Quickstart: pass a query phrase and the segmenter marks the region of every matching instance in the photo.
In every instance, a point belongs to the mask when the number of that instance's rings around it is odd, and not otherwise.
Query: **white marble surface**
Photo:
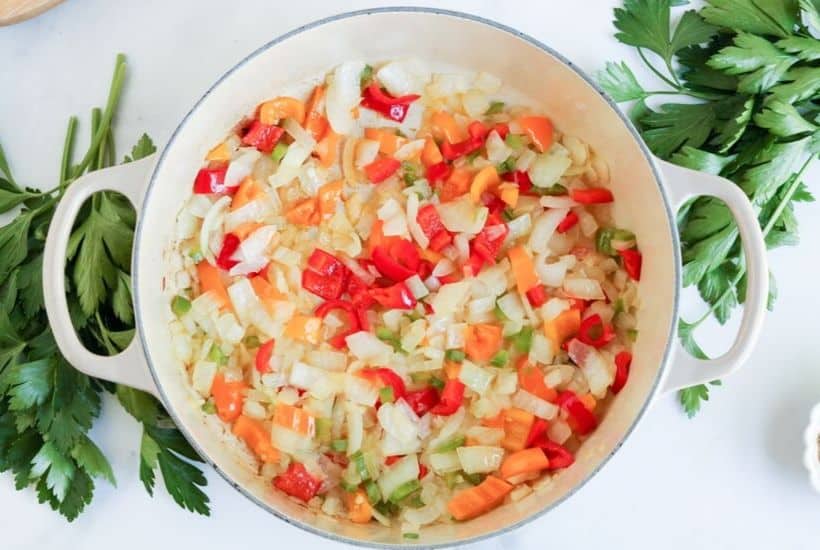
[[[713,393],[713,399],[695,420],[686,419],[672,396],[661,399],[619,453],[580,493],[541,519],[509,535],[479,544],[474,548],[657,548],[672,549],[769,548],[807,549],[820,547],[820,496],[813,493],[801,464],[801,433],[812,404],[820,399],[820,361],[817,347],[820,228],[819,205],[799,206],[803,240],[799,248],[780,249],[770,256],[780,289],[780,300],[751,362]],[[383,2],[302,0],[298,2],[247,1],[142,0],[136,3],[104,0],[71,0],[35,20],[0,30],[0,137],[19,180],[34,186],[53,186],[67,115],[86,113],[104,101],[115,51],[128,54],[129,75],[117,125],[117,140],[122,150],[145,130],[161,145],[194,100],[226,69],[259,45],[296,26],[341,11],[371,7]],[[196,517],[179,509],[161,489],[152,500],[137,478],[138,426],[109,398],[92,434],[112,461],[119,487],[100,484],[90,509],[71,525],[37,502],[33,491],[14,492],[10,475],[0,476],[0,523],[3,549],[174,548],[328,548],[330,543],[286,525],[251,504],[211,471],[207,473],[213,510],[211,518]],[[636,59],[632,51],[612,39],[611,10],[616,0],[503,2],[485,1],[420,2],[470,12],[513,26],[555,47],[587,71],[598,70],[606,59]],[[708,350],[725,348],[732,334],[710,325],[700,332]],[[816,194],[820,169],[817,165],[807,178]],[[701,306],[689,298],[684,309],[693,317]]]

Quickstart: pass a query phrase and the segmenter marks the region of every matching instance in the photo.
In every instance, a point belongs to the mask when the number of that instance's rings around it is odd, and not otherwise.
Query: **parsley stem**
[[[638,53],[644,63],[653,73],[670,86],[678,90],[682,89],[679,83],[678,85],[663,74],[648,60],[643,52],[642,48],[637,48]]]
[[[783,212],[790,202],[800,183],[800,178],[811,162],[816,156],[811,154],[806,160],[799,170],[791,175],[785,184],[789,186],[768,221],[762,230],[762,234],[765,239],[777,223]],[[697,327],[709,317],[731,293],[736,287],[746,272],[745,261],[739,268],[738,272],[732,280],[729,286],[710,307],[698,320],[691,324],[692,328]],[[741,262],[745,258],[741,255]]]
[[[60,186],[62,186],[69,178],[70,167],[76,128],[78,120],[76,116],[70,116],[65,138],[63,152],[61,161],[60,178]]]
[[[87,168],[92,165],[97,156],[99,147],[107,134],[115,112],[120,97],[124,82],[125,76],[125,56],[119,53],[116,58],[115,68],[106,105],[101,118],[99,126],[94,133],[92,141],[86,154],[81,162],[75,169],[72,174],[72,179],[75,179],[84,173]]]

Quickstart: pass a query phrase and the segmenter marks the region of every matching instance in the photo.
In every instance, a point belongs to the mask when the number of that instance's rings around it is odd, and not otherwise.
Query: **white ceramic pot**
[[[161,399],[183,433],[206,461],[243,494],[281,519],[328,538],[367,545],[448,545],[472,541],[511,529],[545,513],[582,486],[613,455],[658,394],[728,375],[748,358],[763,322],[768,281],[765,248],[754,209],[737,186],[721,178],[687,170],[653,158],[631,124],[599,89],[569,61],[536,40],[504,26],[469,15],[424,8],[386,8],[346,14],[307,25],[270,42],[233,67],[192,107],[160,154],[144,160],[93,173],[74,183],[59,205],[49,231],[45,251],[45,294],[48,316],[61,351],[74,366],[87,374],[149,391]],[[614,196],[614,220],[637,233],[644,259],[640,291],[643,305],[638,315],[638,332],[629,384],[614,400],[597,431],[583,444],[572,467],[558,475],[545,490],[468,522],[424,528],[418,541],[402,540],[396,528],[340,522],[318,516],[264,484],[219,438],[193,400],[181,366],[173,355],[168,323],[171,319],[170,296],[164,292],[165,258],[174,231],[176,214],[191,192],[191,182],[206,152],[260,101],[281,92],[288,84],[322,74],[350,58],[374,62],[410,56],[447,63],[470,70],[490,72],[527,96],[538,99],[559,128],[586,141],[609,162]],[[138,212],[132,271],[138,336],[120,356],[100,357],[85,350],[73,331],[64,294],[65,253],[72,224],[85,198],[100,190],[120,191],[130,198]],[[729,352],[716,360],[700,361],[686,354],[676,337],[682,265],[674,215],[683,202],[696,195],[713,195],[725,201],[735,216],[748,266],[748,289],[739,336]]]

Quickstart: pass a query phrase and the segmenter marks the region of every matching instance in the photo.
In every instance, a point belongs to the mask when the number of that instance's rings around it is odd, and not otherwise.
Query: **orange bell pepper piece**
[[[421,154],[421,162],[427,167],[443,162],[443,157],[436,143],[431,137],[426,138],[424,147]]]
[[[549,467],[549,460],[540,448],[536,447],[515,452],[506,456],[503,461],[500,468],[501,478],[508,479],[518,475],[540,471]]]
[[[221,309],[232,309],[232,305],[225,286],[222,280],[219,269],[211,264],[206,259],[197,264],[197,272],[202,294],[210,292],[217,301]]]
[[[249,176],[242,181],[232,199],[230,206],[230,210],[232,211],[236,210],[258,198],[264,194],[264,189],[258,184],[254,178]]]
[[[343,491],[343,495],[348,512],[348,519],[354,523],[366,524],[371,520],[373,509],[364,490],[360,488],[354,492]]]
[[[341,195],[343,188],[344,180],[341,179],[336,181],[325,184],[320,187],[317,192],[318,198],[319,211],[322,217],[329,214],[333,214],[336,208],[337,200]]]
[[[518,382],[520,387],[524,390],[540,398],[550,402],[555,402],[557,398],[557,391],[547,386],[544,380],[544,375],[538,367],[530,364],[526,359],[526,357],[522,357],[518,367]]]
[[[244,402],[244,395],[249,386],[243,380],[227,382],[223,373],[217,373],[212,383],[211,392],[219,418],[226,422],[233,422],[241,415]]]
[[[501,181],[495,167],[490,165],[483,168],[474,175],[470,188],[470,196],[474,204],[477,204],[481,202],[481,197],[483,193],[491,190],[497,186]]]
[[[319,317],[300,315],[296,314],[287,323],[285,327],[284,334],[288,337],[294,340],[298,340],[313,344],[318,344],[319,340],[319,334],[322,321]]]
[[[581,324],[581,313],[579,309],[575,308],[571,308],[562,312],[555,318],[544,322],[544,335],[552,342],[554,349],[558,349],[567,339],[577,334]]]
[[[534,263],[528,252],[522,244],[509,249],[508,255],[519,294],[523,294],[541,283],[535,268]]]
[[[466,139],[467,135],[465,129],[458,124],[452,114],[445,111],[437,111],[431,115],[431,129],[434,137],[439,140],[446,140],[451,143],[457,143]]]
[[[489,475],[477,486],[459,491],[452,497],[447,506],[450,513],[456,520],[465,520],[474,518],[487,512],[501,504],[506,496],[514,487],[509,483],[494,476]]]
[[[280,292],[269,282],[263,277],[258,275],[250,278],[250,281],[255,293],[266,309],[272,315],[277,301],[287,301],[288,297]]]
[[[227,142],[223,142],[211,149],[206,155],[205,160],[212,162],[229,162],[231,159],[231,152]]]
[[[234,228],[231,232],[238,237],[240,241],[244,240],[252,233],[256,230],[263,226],[264,224],[257,222],[245,222]]]
[[[500,326],[488,324],[476,324],[467,326],[465,334],[465,353],[472,361],[487,361],[493,357],[500,349],[503,343],[502,330]]]
[[[315,433],[315,417],[303,409],[280,402],[275,404],[273,423],[293,431],[302,436],[307,437],[312,437]]]
[[[285,218],[291,223],[304,226],[311,225],[318,225],[320,221],[320,214],[318,210],[318,199],[314,197],[300,201],[285,213]]]
[[[271,463],[278,462],[280,458],[280,454],[278,450],[272,446],[270,432],[260,420],[250,418],[244,415],[240,415],[236,420],[233,426],[232,431],[238,438],[242,439],[260,460],[265,463]]]
[[[532,141],[538,151],[543,152],[549,149],[553,142],[553,125],[549,118],[541,116],[526,116],[518,119],[518,123],[524,132]]]
[[[532,413],[516,408],[510,408],[503,411],[505,436],[501,443],[502,447],[510,451],[519,451],[524,449],[533,423],[535,418]]]
[[[261,123],[269,125],[275,125],[281,120],[287,118],[291,118],[297,121],[300,125],[303,124],[305,117],[305,106],[303,102],[295,98],[284,96],[280,96],[262,104],[259,109],[259,119]]]
[[[472,177],[469,170],[462,168],[454,168],[450,176],[439,188],[439,197],[442,202],[453,200],[463,195],[469,191]]]
[[[306,111],[305,121],[304,125],[306,130],[311,133],[314,139],[318,142],[323,138],[328,127],[328,121],[323,114],[325,102],[325,86],[319,85],[314,88],[307,104]]]

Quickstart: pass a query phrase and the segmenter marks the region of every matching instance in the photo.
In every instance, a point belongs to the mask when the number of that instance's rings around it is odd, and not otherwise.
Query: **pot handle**
[[[159,395],[144,358],[137,334],[125,350],[114,356],[101,356],[87,350],[75,332],[68,307],[65,285],[66,253],[72,228],[81,207],[90,196],[99,191],[116,191],[125,195],[139,213],[147,185],[147,175],[154,162],[154,154],[143,159],[90,173],[77,180],[69,187],[56,209],[47,234],[44,253],[43,272],[43,286],[45,307],[49,323],[60,351],[71,364],[80,371],[90,376],[129,386]]]
[[[723,355],[713,359],[703,360],[692,356],[684,348],[675,336],[672,366],[662,386],[662,391],[667,392],[710,381],[727,375],[735,371],[748,360],[761,331],[766,309],[769,282],[766,247],[755,210],[746,195],[736,184],[722,177],[696,171],[663,161],[658,162],[664,177],[664,185],[674,213],[678,210],[688,198],[699,196],[711,196],[723,200],[734,217],[740,235],[747,268],[747,288],[743,314],[738,334],[732,347]]]

